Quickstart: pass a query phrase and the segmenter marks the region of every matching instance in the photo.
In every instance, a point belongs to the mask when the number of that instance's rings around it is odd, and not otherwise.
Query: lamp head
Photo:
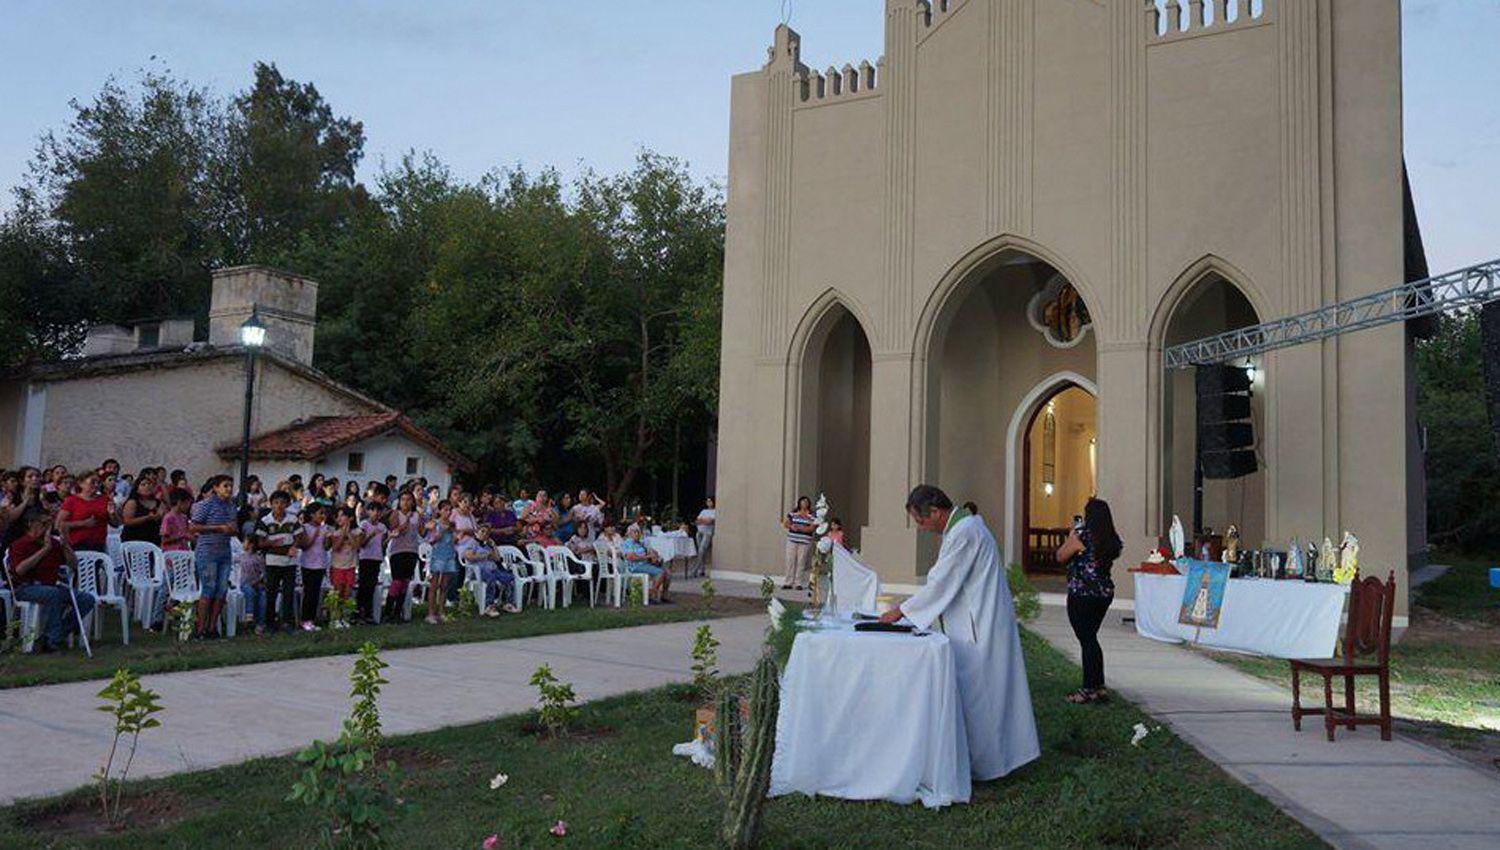
[[[259,349],[265,344],[267,329],[258,316],[258,308],[253,307],[251,315],[241,326],[239,330],[239,337],[242,344],[248,348]]]

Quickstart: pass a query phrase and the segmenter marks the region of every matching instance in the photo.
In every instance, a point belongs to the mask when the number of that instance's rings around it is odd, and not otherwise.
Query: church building
[[[721,572],[780,575],[785,538],[779,521],[801,495],[825,493],[863,559],[897,592],[920,585],[938,541],[918,533],[902,508],[910,487],[926,481],[977,505],[1011,561],[1042,569],[1091,494],[1108,500],[1126,548],[1114,572],[1122,598],[1132,594],[1124,568],[1139,561],[1177,515],[1191,527],[1199,440],[1194,370],[1165,370],[1165,348],[1399,285],[1421,250],[1403,180],[1400,0],[886,0],[883,57],[810,67],[817,40],[778,26],[764,67],[733,77],[714,559]],[[1250,382],[1249,406],[1231,463],[1204,466],[1200,523],[1219,532],[1234,523],[1249,549],[1356,533],[1365,571],[1402,577],[1397,614],[1406,614],[1405,570],[1425,550],[1421,456],[1413,414],[1412,328],[1394,324],[1232,362]]]

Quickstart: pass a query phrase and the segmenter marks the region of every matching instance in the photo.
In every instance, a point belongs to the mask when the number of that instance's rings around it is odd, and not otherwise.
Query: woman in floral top
[[[1114,585],[1109,570],[1123,547],[1114,526],[1109,505],[1101,499],[1091,498],[1086,505],[1083,520],[1075,524],[1067,540],[1056,554],[1057,563],[1067,563],[1068,575],[1067,611],[1073,630],[1080,643],[1083,669],[1083,688],[1067,697],[1069,701],[1078,704],[1107,701],[1108,693],[1104,686],[1103,655],[1097,635],[1114,595]]]

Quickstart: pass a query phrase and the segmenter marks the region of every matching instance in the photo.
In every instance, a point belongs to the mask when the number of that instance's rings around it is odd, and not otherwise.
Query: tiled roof
[[[253,437],[250,444],[250,457],[257,459],[280,459],[317,460],[339,449],[393,431],[398,431],[414,441],[428,447],[460,469],[472,469],[473,465],[469,459],[450,449],[434,436],[399,413],[393,411],[381,414],[312,417]],[[223,444],[216,450],[221,457],[233,459],[239,457],[241,446],[238,442]]]

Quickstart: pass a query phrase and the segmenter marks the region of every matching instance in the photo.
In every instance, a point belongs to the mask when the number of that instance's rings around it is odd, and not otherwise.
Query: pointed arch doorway
[[[1097,494],[1098,468],[1098,435],[1096,390],[1092,384],[1076,376],[1054,378],[1038,386],[1017,411],[1017,422],[1025,417],[1019,436],[1017,464],[1022,478],[1011,491],[1019,490],[1020,561],[1028,572],[1055,573],[1064,569],[1055,562],[1054,553],[1066,538],[1076,516],[1080,516],[1088,499]]]

